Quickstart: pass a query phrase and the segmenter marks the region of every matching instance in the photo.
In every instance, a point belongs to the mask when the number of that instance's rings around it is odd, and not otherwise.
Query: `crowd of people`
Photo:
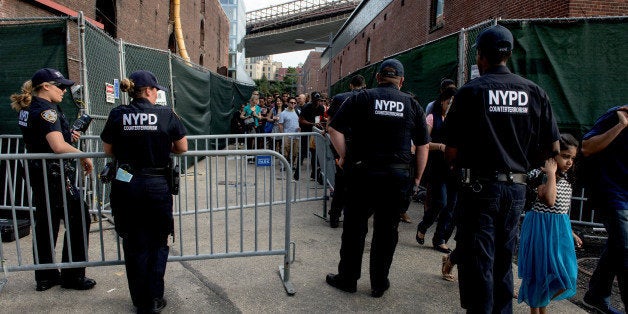
[[[628,256],[627,176],[628,170],[628,105],[611,108],[580,141],[569,134],[560,134],[546,92],[533,82],[511,73],[506,64],[513,50],[513,37],[509,30],[497,24],[479,33],[476,43],[479,76],[458,89],[451,79],[442,79],[438,97],[424,111],[413,95],[400,91],[405,79],[402,62],[390,58],[381,63],[376,73],[377,87],[365,89],[365,79],[358,74],[352,78],[349,92],[330,97],[323,93],[262,95],[256,90],[232,118],[232,132],[246,134],[283,133],[287,136],[248,138],[246,148],[274,148],[290,160],[293,180],[300,180],[300,166],[308,157],[311,180],[319,180],[315,141],[297,133],[310,132],[315,127],[328,133],[336,156],[336,185],[330,213],[330,226],[338,228],[340,215],[344,215],[338,272],[326,275],[328,285],[351,294],[357,290],[369,219],[373,215],[373,233],[370,254],[371,297],[380,298],[390,287],[389,275],[398,239],[399,222],[411,222],[406,213],[411,196],[420,184],[428,186],[423,216],[417,227],[416,241],[423,246],[427,230],[437,221],[432,247],[444,254],[441,271],[444,280],[455,281],[452,271],[457,264],[461,306],[472,313],[512,312],[513,297],[529,305],[532,313],[544,313],[550,301],[570,298],[576,293],[577,265],[574,249],[583,242],[571,229],[569,214],[575,159],[582,155],[593,170],[586,177],[595,209],[601,214],[609,237],[583,301],[603,313],[617,313],[609,301],[613,281],[617,277],[624,306],[628,299],[625,285]],[[159,312],[166,306],[163,281],[169,249],[166,238],[173,233],[172,196],[177,188],[168,179],[172,169],[170,154],[187,152],[186,129],[171,108],[155,106],[158,90],[165,90],[151,72],[139,70],[120,82],[133,101],[112,109],[101,136],[105,153],[116,160],[110,200],[118,234],[122,237],[131,300],[140,312]],[[66,90],[75,83],[53,69],[40,69],[22,87],[22,93],[12,95],[12,108],[17,111],[27,150],[33,153],[59,153],[81,152],[72,145],[81,135],[71,128],[59,105]],[[34,194],[36,242],[39,263],[51,263],[64,204],[58,201],[46,203],[44,189],[57,198],[66,193],[55,180],[42,181],[49,166],[30,160],[30,183]],[[74,236],[64,239],[63,261],[84,261],[89,226],[87,206],[70,197],[68,226]],[[67,289],[92,289],[97,282],[85,276],[85,268],[36,270],[37,291],[45,291],[58,284]],[[523,281],[518,291],[514,290],[512,260],[518,243],[518,275]],[[79,160],[85,172],[90,173],[94,166],[89,158]],[[447,245],[455,229],[456,246],[453,250]]]

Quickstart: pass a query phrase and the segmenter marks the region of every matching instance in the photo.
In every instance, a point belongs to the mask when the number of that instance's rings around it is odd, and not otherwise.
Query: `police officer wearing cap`
[[[70,184],[73,170],[71,163],[66,162],[62,165],[52,160],[46,160],[45,169],[42,160],[28,160],[29,177],[35,209],[35,259],[38,264],[53,263],[53,251],[58,235],[60,220],[65,219],[64,194],[66,199],[68,220],[64,225],[66,229],[62,254],[62,262],[76,262],[85,261],[90,227],[90,218],[86,204],[81,203],[78,190]],[[65,92],[74,82],[66,78],[56,69],[44,68],[37,71],[31,78],[22,85],[22,92],[11,96],[11,107],[20,113],[18,123],[21,129],[26,149],[30,153],[76,153],[81,151],[70,144],[79,139],[80,135],[77,131],[72,131],[67,119],[60,106]],[[63,288],[82,290],[92,289],[96,282],[92,279],[85,277],[85,267],[57,270],[57,269],[35,270],[36,291],[45,291],[56,285],[61,284]],[[91,159],[81,157],[80,162],[86,174],[92,173],[93,165]],[[65,178],[61,178],[61,167],[63,167]],[[69,250],[72,256],[70,261]],[[46,175],[47,181],[43,180]]]
[[[517,224],[525,202],[526,177],[525,173],[553,152],[558,152],[559,133],[546,93],[534,83],[510,72],[506,65],[513,48],[513,36],[505,27],[498,25],[488,28],[479,34],[476,41],[477,54],[476,59],[481,76],[468,82],[456,94],[451,108],[446,118],[446,158],[461,174],[462,185],[459,197],[460,215],[456,251],[460,250],[459,279],[461,306],[472,313],[512,313],[513,275],[511,266],[513,253],[517,240]]]
[[[336,170],[334,182],[334,193],[331,204],[331,208],[329,211],[329,223],[332,228],[337,228],[339,225],[339,220],[346,202],[346,182],[343,169],[342,169],[336,165]],[[338,94],[334,96],[327,112],[330,121],[334,117],[336,113],[347,98],[357,93],[365,87],[365,78],[361,75],[357,74],[351,78],[349,85],[350,91]],[[350,135],[346,133],[345,138],[348,144],[350,141]],[[333,150],[335,157],[338,157],[337,153]]]
[[[334,146],[339,155],[338,166],[344,167],[346,153],[345,136],[351,129],[352,143],[350,148],[352,157],[351,166],[347,167],[348,199],[344,214],[344,220],[338,274],[328,274],[326,280],[329,285],[347,292],[355,292],[357,281],[360,277],[362,258],[369,217],[374,214],[373,235],[370,256],[371,297],[381,297],[390,285],[388,275],[398,238],[398,227],[401,208],[411,186],[410,163],[416,163],[416,176],[413,181],[418,184],[426,166],[429,139],[423,111],[411,95],[400,91],[404,79],[403,66],[397,59],[389,59],[382,62],[376,77],[378,84],[376,88],[363,90],[347,99],[333,119],[328,129]],[[416,158],[412,159],[411,146],[413,141],[416,146]]]
[[[152,72],[140,70],[132,73],[128,79],[121,80],[121,90],[127,93],[132,99],[131,104],[118,106],[111,111],[101,135],[104,150],[107,155],[113,156],[117,165],[116,175],[112,183],[110,199],[117,233],[122,237],[128,283],[132,300],[139,312],[159,312],[167,305],[164,297],[164,277],[169,250],[167,239],[174,231],[172,187],[168,180],[171,170],[169,166],[171,153],[179,154],[187,151],[186,130],[179,118],[170,107],[155,106],[159,90],[167,90],[158,84]]]

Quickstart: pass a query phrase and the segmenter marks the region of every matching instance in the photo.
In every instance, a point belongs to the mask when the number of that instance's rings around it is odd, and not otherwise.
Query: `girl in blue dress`
[[[539,177],[541,184],[537,187],[538,197],[531,210],[527,212],[521,227],[520,244],[518,258],[518,272],[522,282],[518,295],[518,303],[525,302],[531,307],[531,313],[546,313],[546,307],[551,300],[559,300],[569,298],[575,295],[577,284],[577,263],[575,253],[574,240],[577,246],[581,246],[581,241],[572,231],[568,212],[571,202],[573,171],[572,167],[577,152],[578,142],[574,137],[568,134],[561,134],[560,143],[560,152],[556,157],[546,160],[544,167],[532,170],[529,174],[530,182]]]

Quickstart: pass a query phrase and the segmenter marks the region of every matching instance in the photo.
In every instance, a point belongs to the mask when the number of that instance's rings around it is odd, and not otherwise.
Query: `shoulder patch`
[[[49,110],[46,110],[41,113],[41,117],[45,120],[51,123],[55,123],[57,121],[58,117],[57,113],[56,111],[52,109],[47,109]]]

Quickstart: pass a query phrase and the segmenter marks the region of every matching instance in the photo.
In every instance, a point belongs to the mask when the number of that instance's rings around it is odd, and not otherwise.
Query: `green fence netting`
[[[67,24],[66,20],[51,22],[14,25],[0,25],[0,65],[0,105],[0,134],[22,134],[17,124],[17,113],[10,108],[10,94],[20,93],[22,84],[31,77],[38,69],[46,67],[57,69],[68,78],[68,71],[66,50]],[[78,109],[67,92],[61,107],[71,123],[77,116]],[[78,81],[77,77],[69,78]]]
[[[628,50],[628,41],[625,36],[628,32],[627,18],[613,20],[586,20],[555,22],[520,21],[513,23],[499,22],[511,30],[515,39],[515,47],[510,64],[513,71],[537,83],[547,91],[561,131],[568,131],[579,137],[590,128],[598,117],[611,107],[628,103],[628,85],[625,81],[628,68],[626,57]]]
[[[590,128],[598,117],[611,107],[628,103],[628,84],[624,83],[628,65],[625,61],[628,50],[628,41],[624,39],[628,31],[627,17],[600,19],[575,19],[498,21],[512,31],[515,41],[513,55],[508,65],[513,72],[531,80],[540,85],[548,93],[560,130],[579,136]],[[458,56],[458,39],[461,34],[453,34],[436,41],[393,56],[401,61],[405,68],[405,81],[402,90],[416,94],[422,107],[436,97],[440,80],[445,77],[457,80]],[[475,50],[472,46],[479,32],[495,23],[490,21],[464,31],[466,38],[463,65],[464,63],[463,80],[469,80],[471,68],[475,63]],[[348,90],[348,82],[353,75],[360,74],[366,78],[367,86],[375,86],[375,72],[380,63],[375,63],[361,69],[342,79],[333,86],[334,94]]]

